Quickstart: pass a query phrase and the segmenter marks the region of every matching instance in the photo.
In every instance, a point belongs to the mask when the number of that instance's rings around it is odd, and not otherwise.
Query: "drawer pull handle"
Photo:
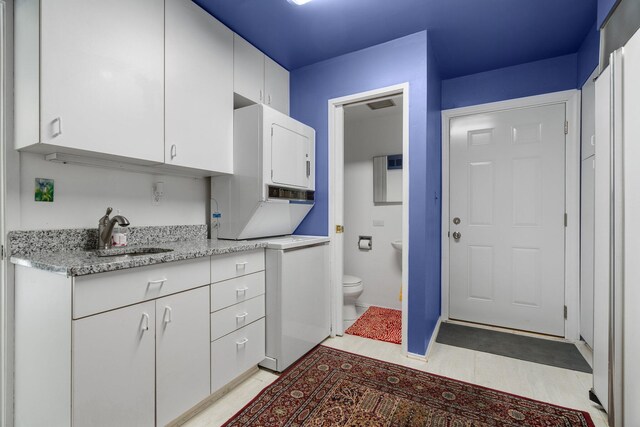
[[[236,315],[237,322],[238,321],[243,320],[248,316],[248,312],[246,312]]]
[[[237,294],[242,293],[246,294],[246,291],[250,289],[249,288],[245,286],[246,287],[241,288],[237,288],[236,291]]]
[[[167,324],[172,322],[172,311],[171,307],[167,306],[165,308],[164,319],[164,323]]]
[[[236,268],[237,270],[242,268],[242,269],[246,268],[246,267],[248,263],[247,261],[243,262],[240,262],[236,263]]]
[[[163,285],[167,280],[167,278],[161,278],[161,279],[149,281],[148,284],[149,286],[159,284],[159,285]]]
[[[244,338],[238,341],[236,341],[236,345],[238,346],[242,346],[246,344],[249,341],[248,338]]]
[[[150,330],[149,329],[149,316],[147,313],[143,313],[142,316],[141,326],[141,330],[142,332]]]

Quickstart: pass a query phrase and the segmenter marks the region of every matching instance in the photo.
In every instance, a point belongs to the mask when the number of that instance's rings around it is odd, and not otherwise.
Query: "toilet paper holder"
[[[358,245],[359,250],[368,251],[372,250],[372,236],[359,236]]]

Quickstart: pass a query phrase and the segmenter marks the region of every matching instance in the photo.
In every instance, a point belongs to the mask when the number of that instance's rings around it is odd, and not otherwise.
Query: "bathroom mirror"
[[[374,203],[385,203],[389,204],[394,203],[402,203],[402,194],[403,190],[402,179],[403,157],[401,153],[398,155],[392,155],[373,157],[373,164],[374,199]]]

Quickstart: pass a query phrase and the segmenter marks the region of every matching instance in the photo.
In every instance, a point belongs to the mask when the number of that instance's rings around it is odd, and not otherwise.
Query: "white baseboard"
[[[409,352],[408,351],[407,356],[408,358],[425,362],[427,361],[427,357],[424,355],[417,354]]]
[[[387,307],[377,304],[360,303],[356,303],[355,306],[358,308],[362,308],[367,309],[373,306],[383,308],[401,311],[401,308],[397,308]]]
[[[425,359],[428,360],[429,356],[430,353],[437,338],[437,336],[439,332],[440,326],[442,322],[442,318],[439,318],[437,323],[435,327],[428,345],[426,352]]]

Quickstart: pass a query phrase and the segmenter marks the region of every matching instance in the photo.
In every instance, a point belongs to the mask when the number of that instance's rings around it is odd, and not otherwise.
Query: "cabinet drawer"
[[[257,364],[263,360],[265,356],[265,322],[263,318],[251,324],[221,338],[211,343],[211,393],[215,392],[238,376]]]
[[[211,257],[211,282],[213,283],[253,273],[264,270],[265,266],[264,252],[263,248],[255,251],[233,253]]]
[[[73,292],[73,318],[75,319],[171,294],[209,284],[210,280],[210,257],[204,257],[197,259],[128,269],[79,277],[74,279]]]
[[[211,340],[213,341],[223,336],[255,321],[265,316],[265,299],[263,295],[251,299],[215,312],[211,314]]]
[[[265,274],[262,270],[261,272],[256,273],[225,281],[212,284],[211,299],[211,311],[213,312],[238,303],[244,301],[248,300],[265,293]]]

